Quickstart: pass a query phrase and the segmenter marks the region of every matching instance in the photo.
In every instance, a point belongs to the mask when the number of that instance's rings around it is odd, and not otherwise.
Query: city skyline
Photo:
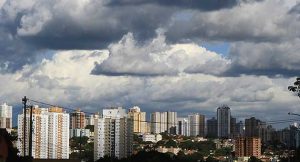
[[[286,88],[293,83],[300,70],[299,44],[300,40],[298,30],[300,26],[298,19],[300,2],[296,0],[283,1],[279,0],[250,0],[214,1],[185,1],[179,0],[163,2],[155,0],[136,0],[120,2],[110,0],[97,2],[90,0],[82,1],[78,0],[56,1],[51,2],[35,0],[25,0],[21,2],[14,0],[0,0],[0,84],[3,85],[0,94],[0,101],[6,102],[15,107],[21,106],[21,98],[25,95],[33,99],[74,108],[78,107],[86,111],[97,111],[101,108],[113,106],[122,106],[128,108],[138,104],[147,113],[165,110],[175,111],[180,114],[201,113],[211,117],[217,107],[224,104],[228,105],[235,111],[235,115],[244,117],[255,116],[264,121],[271,121],[279,118],[290,119],[288,112],[299,113],[299,99]]]
[[[260,116],[253,113],[253,114],[242,116],[237,115],[234,109],[233,109],[229,106],[230,107],[231,111],[231,113],[234,112],[230,115],[236,120],[236,123],[241,122],[239,121],[245,122],[245,119],[249,119],[253,117],[266,123],[271,122],[273,127],[277,129],[283,129],[296,122],[296,123],[300,123],[300,118],[289,115],[287,115],[287,117],[282,119],[281,121],[286,120],[286,122],[282,122],[274,123],[273,122],[278,120],[279,119],[269,120],[265,120],[265,118],[261,118]],[[217,109],[220,107],[224,106],[228,106],[228,105],[220,105],[216,107],[215,106],[215,111],[210,112],[212,111],[207,112],[203,111],[198,111],[179,113],[175,111],[177,113],[178,113],[177,117],[180,118],[188,118],[188,116],[195,114],[203,114],[205,117],[205,122],[211,119],[212,118],[216,118],[217,120]],[[97,109],[97,111],[86,111],[77,107],[73,108],[69,107],[65,107],[61,105],[57,105],[53,104],[51,105],[61,107],[67,112],[71,114],[75,111],[79,111],[84,112],[89,115],[96,115],[100,113],[104,109],[115,107],[121,107],[123,106],[110,106]],[[13,105],[12,112],[12,127],[18,126],[17,125],[17,118],[18,114],[22,113],[23,109],[20,104],[20,106],[18,107],[14,107]],[[151,122],[151,113],[157,112],[159,113],[164,112],[171,111],[171,108],[170,110],[166,110],[156,111],[144,112],[146,113],[145,117],[146,117],[144,121]],[[128,111],[132,108],[138,107],[137,108],[143,109],[143,108],[136,105],[130,107],[122,107],[125,109]],[[33,106],[40,106],[44,104],[42,104],[33,104]],[[41,106],[46,108],[50,106],[48,106]],[[3,102],[3,104],[7,104],[7,102]],[[51,104],[52,103],[45,103],[47,104]]]

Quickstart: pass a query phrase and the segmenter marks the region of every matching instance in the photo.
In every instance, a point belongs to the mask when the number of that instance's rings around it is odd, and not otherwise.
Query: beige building
[[[147,112],[141,112],[139,107],[137,106],[133,106],[135,107],[130,108],[128,113],[129,117],[133,119],[133,129],[134,133],[145,133],[149,132],[147,130],[146,113]]]
[[[48,159],[69,159],[69,114],[65,113],[62,108],[52,107],[54,108],[40,108],[36,105],[33,109],[33,118],[32,122],[33,126],[33,132],[32,136],[33,140],[32,151],[33,158]],[[23,119],[24,113],[18,115],[18,142],[17,146],[22,156],[24,155],[23,130],[24,126]],[[27,109],[26,114],[27,121],[26,124],[26,151],[25,155],[28,155],[29,149],[28,151],[29,141],[29,119],[30,121],[29,113],[29,109]]]
[[[240,138],[236,138],[235,143],[235,152],[237,157],[254,156],[259,158],[261,155],[261,139],[256,137],[238,137]]]

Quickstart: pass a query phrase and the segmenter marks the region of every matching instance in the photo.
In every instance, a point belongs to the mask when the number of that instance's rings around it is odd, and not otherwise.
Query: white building
[[[93,114],[89,115],[86,115],[86,122],[85,120],[86,125],[94,125],[94,120],[97,118],[99,118],[99,114]]]
[[[155,133],[154,134],[166,132],[172,134],[176,134],[177,132],[177,112],[153,112],[150,117],[151,119],[151,133]]]
[[[0,104],[0,128],[6,128],[8,132],[10,132],[12,128],[12,106],[10,106],[5,103],[4,102],[1,106]]]
[[[94,142],[94,159],[95,161],[100,158],[106,156],[116,157],[120,159],[125,158],[131,155],[132,153],[133,131],[133,123],[132,119],[127,116],[125,109],[119,107],[117,108],[103,109],[103,116],[95,119]]]
[[[172,112],[168,111],[167,114],[167,130],[169,134],[177,134],[178,132],[177,127],[178,129],[177,116],[177,112]]]
[[[190,115],[188,115],[188,120],[190,127],[190,136],[199,136],[204,137],[205,135],[205,116],[197,113]]]
[[[90,129],[70,129],[70,138],[75,137],[80,137],[81,136],[82,137],[87,136],[85,137],[90,137],[91,135]]]
[[[68,159],[69,157],[69,125],[70,125],[69,121],[70,117],[69,114],[62,112],[64,111],[60,108],[54,107],[56,108],[49,108],[48,119],[49,119],[48,136],[49,141],[48,150],[49,150],[48,157],[50,159]]]
[[[162,140],[162,135],[158,134],[144,134],[142,135],[142,139],[144,142],[148,142],[147,141],[155,143],[161,140]]]
[[[69,114],[66,113],[60,108],[55,107],[51,108],[39,108],[36,105],[33,109],[33,118],[32,122],[33,126],[32,143],[33,141],[32,150],[32,154],[34,158],[47,159],[45,158],[54,159],[69,159]],[[17,146],[19,150],[21,155],[24,155],[23,144],[23,129],[24,125],[23,122],[24,114],[18,114],[18,136],[19,138]],[[26,155],[28,155],[29,137],[29,126],[30,124],[29,109],[27,109],[26,119],[27,117],[26,128],[27,131],[26,136]]]
[[[178,134],[181,135],[186,136],[190,136],[190,127],[189,123],[188,118],[178,118]]]

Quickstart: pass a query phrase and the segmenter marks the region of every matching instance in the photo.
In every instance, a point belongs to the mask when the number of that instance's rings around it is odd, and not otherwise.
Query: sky
[[[300,0],[143,0],[32,0],[0,0],[0,102],[6,102],[15,107],[15,112],[20,114],[22,103],[20,99],[24,96],[36,100],[72,108],[80,108],[85,111],[96,112],[106,107],[121,106],[127,109],[136,105],[148,113],[156,111],[177,111],[180,117],[195,112],[205,114],[209,118],[215,116],[217,107],[226,104],[232,109],[232,115],[242,119],[253,116],[266,121],[291,118],[287,112],[300,113],[299,105],[300,99],[286,89],[293,83],[300,73]]]

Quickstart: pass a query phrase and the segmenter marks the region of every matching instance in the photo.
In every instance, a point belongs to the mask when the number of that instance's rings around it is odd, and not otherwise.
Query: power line
[[[271,125],[286,123],[300,121],[300,120],[298,117],[297,119],[293,118],[295,119],[289,119],[273,120],[267,121],[260,123],[258,123],[258,126],[265,125]],[[53,107],[57,107],[72,111],[76,111],[77,109],[66,107],[64,106],[56,105],[44,102],[31,99],[27,98],[29,102],[30,101],[36,103]],[[164,124],[177,125],[177,123],[171,122],[159,122],[144,120],[145,121],[139,120],[132,120],[135,121],[143,122],[153,124]],[[91,112],[79,110],[82,112],[88,114],[95,114],[95,112]],[[199,126],[204,125],[206,124],[188,124],[191,126]],[[244,123],[242,123],[242,126],[248,126]],[[109,116],[103,116],[102,114],[102,117],[111,117]],[[222,125],[221,123],[220,125]],[[217,125],[218,127],[218,124]]]

